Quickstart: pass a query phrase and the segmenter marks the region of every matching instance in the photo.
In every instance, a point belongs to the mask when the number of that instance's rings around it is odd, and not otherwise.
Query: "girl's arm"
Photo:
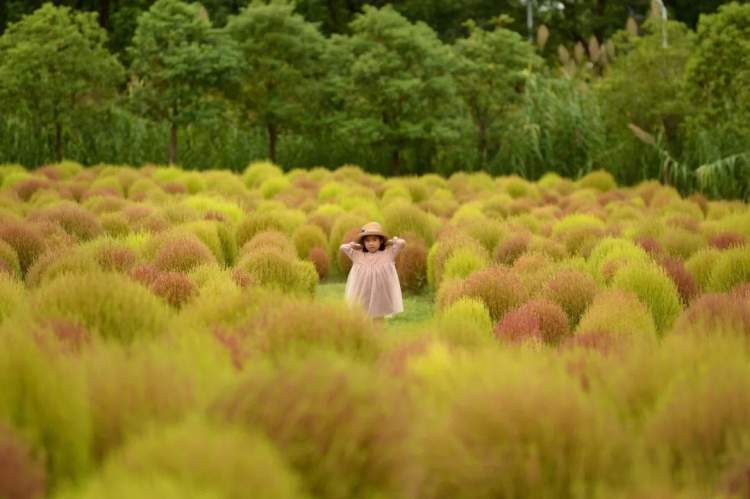
[[[406,244],[405,240],[398,237],[399,236],[395,236],[389,241],[391,248],[391,253],[394,259],[400,251],[404,248]]]
[[[363,247],[359,244],[354,242],[348,242],[350,243],[345,243],[340,246],[340,251],[344,253],[352,260],[354,260],[355,252],[361,249]]]

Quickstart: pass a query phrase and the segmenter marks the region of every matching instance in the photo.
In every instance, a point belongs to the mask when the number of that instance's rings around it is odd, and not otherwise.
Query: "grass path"
[[[396,331],[408,329],[422,325],[426,323],[432,318],[434,309],[434,295],[427,293],[416,295],[405,293],[403,297],[404,307],[404,312],[391,319],[387,319],[385,323],[388,329]],[[316,292],[316,299],[344,299],[345,282],[326,282],[318,285]]]

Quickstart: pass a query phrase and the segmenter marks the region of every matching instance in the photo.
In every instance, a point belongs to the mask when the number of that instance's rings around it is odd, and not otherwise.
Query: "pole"
[[[666,23],[667,25],[667,17],[668,15],[667,10],[662,0],[654,0],[658,5],[660,9],[662,20],[662,48],[668,48],[667,28]]]
[[[530,43],[533,43],[533,0],[526,0],[527,12],[527,19],[528,39]]]

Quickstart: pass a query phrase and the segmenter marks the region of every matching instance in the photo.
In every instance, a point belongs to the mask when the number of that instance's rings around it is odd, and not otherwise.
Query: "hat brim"
[[[366,231],[364,232],[359,234],[356,240],[358,244],[363,244],[363,239],[368,236],[377,236],[381,237],[385,240],[386,244],[389,238],[386,235],[386,234],[380,231]]]

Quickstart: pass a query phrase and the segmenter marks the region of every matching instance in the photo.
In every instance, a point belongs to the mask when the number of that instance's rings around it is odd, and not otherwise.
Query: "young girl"
[[[344,252],[353,262],[346,284],[346,298],[349,303],[360,303],[372,318],[381,319],[385,316],[402,312],[403,306],[400,284],[394,262],[397,254],[405,245],[405,241],[397,237],[389,240],[378,222],[371,222],[362,226],[355,242],[347,243],[340,246],[340,251]]]

